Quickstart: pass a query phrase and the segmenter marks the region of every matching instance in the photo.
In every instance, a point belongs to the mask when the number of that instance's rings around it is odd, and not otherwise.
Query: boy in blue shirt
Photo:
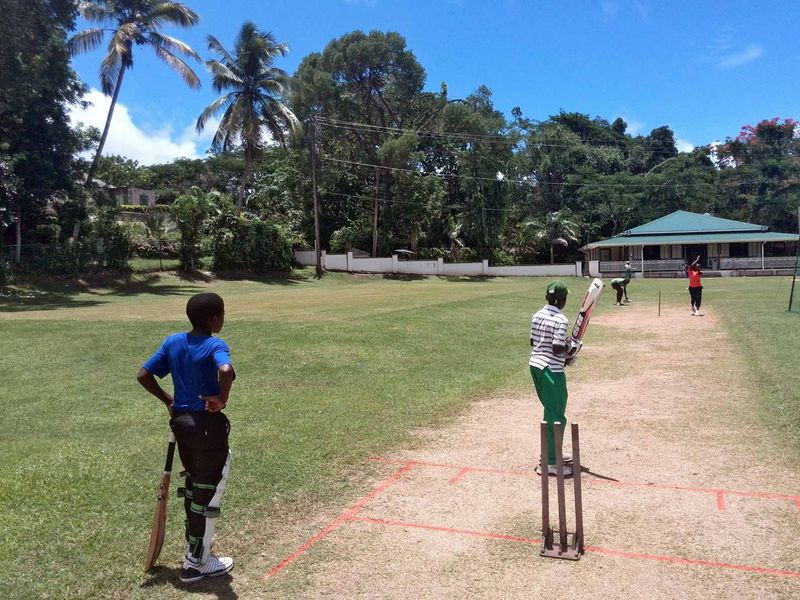
[[[186,472],[185,499],[187,545],[180,576],[181,582],[190,583],[229,572],[233,567],[233,558],[211,555],[220,501],[229,474],[230,454],[228,445],[229,421],[223,413],[235,375],[231,362],[229,348],[223,340],[212,335],[222,330],[224,322],[224,301],[216,293],[201,293],[190,298],[185,309],[192,326],[192,331],[170,335],[139,371],[137,379],[146,390],[165,404],[171,417],[170,426],[176,438],[180,458]],[[162,378],[168,374],[172,376],[174,393],[171,397],[157,382],[156,377]]]

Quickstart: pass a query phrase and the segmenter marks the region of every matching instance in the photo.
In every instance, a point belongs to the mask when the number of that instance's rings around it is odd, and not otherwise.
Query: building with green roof
[[[685,261],[692,262],[699,254],[705,269],[724,275],[753,274],[774,274],[794,271],[798,234],[770,232],[765,226],[679,210],[650,222],[623,232],[611,238],[588,244],[582,248],[588,262],[590,276],[601,276],[622,273],[626,261],[630,261],[633,270],[644,276],[682,275]]]

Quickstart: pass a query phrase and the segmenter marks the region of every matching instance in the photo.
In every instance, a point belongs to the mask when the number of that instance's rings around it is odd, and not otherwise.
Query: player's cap
[[[547,290],[547,296],[556,300],[566,299],[569,291],[567,285],[563,282],[558,280],[554,280],[548,285]]]

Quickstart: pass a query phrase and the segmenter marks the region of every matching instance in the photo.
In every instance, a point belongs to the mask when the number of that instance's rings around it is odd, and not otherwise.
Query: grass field
[[[4,345],[5,412],[0,461],[0,508],[7,519],[0,531],[0,551],[7,561],[3,596],[14,598],[124,596],[142,583],[141,563],[167,435],[166,412],[135,381],[136,370],[169,332],[186,328],[182,312],[189,295],[206,290],[218,291],[226,300],[227,316],[222,336],[230,343],[238,376],[227,412],[233,425],[234,466],[219,531],[224,538],[231,524],[290,509],[296,502],[321,503],[348,493],[348,475],[365,457],[405,443],[410,428],[444,422],[474,399],[507,387],[527,388],[527,333],[530,315],[543,304],[544,279],[439,280],[429,279],[398,280],[330,274],[319,282],[302,272],[285,279],[203,281],[151,274],[117,282],[14,290],[0,297],[0,328]],[[742,353],[751,358],[752,376],[764,393],[753,402],[769,431],[796,441],[800,435],[799,314],[786,312],[789,281],[785,278],[706,279],[703,305],[718,314]],[[664,304],[688,305],[686,280],[635,280],[628,289],[634,302],[651,304],[655,319],[658,291]],[[175,562],[181,551],[181,518],[172,518],[161,560]],[[570,279],[573,294],[565,312],[572,318],[587,281]],[[696,352],[715,352],[697,340],[687,340],[686,361]],[[614,310],[611,293],[604,294],[599,310]]]

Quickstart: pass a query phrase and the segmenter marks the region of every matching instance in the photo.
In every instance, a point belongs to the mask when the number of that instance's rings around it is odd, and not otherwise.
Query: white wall
[[[339,271],[348,271],[348,255],[342,254],[324,254],[323,266],[325,269]]]
[[[322,267],[334,271],[373,273],[394,273],[428,275],[461,276],[580,276],[582,263],[578,262],[569,264],[545,265],[526,265],[503,267],[490,267],[487,261],[472,263],[445,263],[442,259],[413,261],[399,260],[397,256],[377,258],[353,258],[352,253],[344,254],[327,254],[324,250],[321,254]],[[296,251],[294,255],[295,261],[302,265],[316,265],[315,251]],[[597,268],[598,261],[591,261]]]
[[[573,263],[571,264],[541,265],[511,266],[489,267],[489,276],[581,276],[580,263]]]
[[[315,251],[311,250],[312,251],[294,251],[294,257],[296,262],[302,265],[316,265],[316,260]],[[322,262],[324,266],[324,259],[326,252],[324,251],[321,253],[323,258]]]
[[[393,261],[391,257],[387,258],[352,258],[352,254],[349,254],[350,260],[350,268],[348,269],[346,264],[344,269],[337,270],[347,270],[354,272],[379,273],[393,273]]]
[[[442,273],[443,275],[456,276],[479,276],[484,275],[483,268],[483,263],[444,263]]]
[[[425,261],[396,261],[396,273],[436,275],[439,274],[438,260],[427,260]]]

